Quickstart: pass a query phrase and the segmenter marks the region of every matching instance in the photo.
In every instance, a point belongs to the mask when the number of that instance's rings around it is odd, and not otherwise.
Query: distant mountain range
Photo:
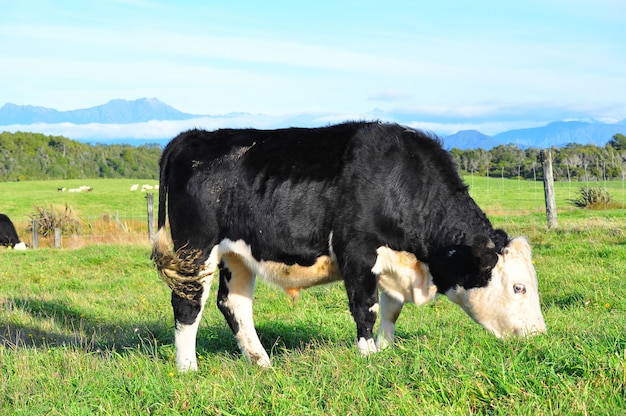
[[[597,146],[603,146],[617,133],[626,134],[626,119],[617,123],[611,124],[599,122],[564,121],[553,122],[545,126],[531,128],[510,130],[491,136],[486,135],[474,130],[460,131],[452,135],[443,137],[444,144],[446,148],[470,149],[480,147],[487,150],[499,145],[514,144],[522,148],[532,147],[537,148],[562,147],[570,143],[583,144],[593,144]]]
[[[213,116],[184,113],[154,98],[144,98],[130,101],[119,99],[112,100],[103,105],[89,108],[69,111],[60,111],[50,108],[26,105],[22,106],[9,103],[0,108],[0,126],[18,126],[22,129],[30,125],[57,125],[62,122],[80,126],[88,124],[105,125],[128,125],[153,121],[174,121],[195,120],[191,126],[203,126],[202,119],[222,120],[230,126],[237,127],[236,122],[251,124],[254,120],[271,118],[270,116],[234,113],[223,116]],[[477,148],[490,149],[499,145],[514,144],[523,148],[531,147],[544,148],[555,146],[560,147],[569,143],[588,144],[603,146],[617,133],[626,134],[626,119],[619,122],[610,124],[596,121],[556,121],[541,127],[511,130],[490,136],[475,130],[463,130],[451,135],[442,137],[445,147],[465,149]],[[174,136],[153,138],[135,137],[131,134],[121,137],[98,137],[81,140],[96,141],[102,143],[124,143],[139,144],[148,142],[164,144]],[[296,126],[309,127],[329,123],[320,121],[319,115],[300,114],[279,120],[283,127]],[[128,132],[137,130],[126,128]],[[414,120],[420,122],[426,120]]]
[[[123,124],[145,122],[153,120],[185,120],[203,116],[184,113],[154,98],[143,98],[131,101],[119,99],[114,99],[103,105],[89,108],[67,111],[60,111],[44,107],[27,105],[22,106],[9,103],[0,108],[0,125],[25,125],[37,123],[63,123],[86,124],[92,123],[111,124]]]

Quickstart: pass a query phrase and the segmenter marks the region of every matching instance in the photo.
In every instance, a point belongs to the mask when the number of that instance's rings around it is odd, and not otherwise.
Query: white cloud
[[[285,127],[291,126],[290,122],[300,118],[300,121],[310,126],[327,124],[352,119],[350,116],[340,116],[336,117],[312,114],[304,116],[294,115],[275,116],[256,114],[233,114],[229,115],[210,117],[203,117],[187,120],[165,121],[155,120],[147,122],[122,124],[107,124],[93,123],[85,124],[63,123],[37,123],[26,125],[15,125],[1,126],[2,130],[11,132],[22,131],[34,132],[49,135],[60,135],[76,140],[97,142],[99,140],[124,139],[139,139],[144,140],[173,138],[181,132],[194,128],[213,130],[221,128],[254,128],[265,129]]]
[[[367,120],[365,121],[378,120],[392,122],[398,121],[387,115],[371,113],[347,113],[325,114],[297,114],[278,116],[255,114],[242,114],[207,117],[177,121],[152,121],[141,123],[119,124],[102,124],[96,123],[84,124],[62,123],[53,124],[39,123],[28,125],[16,125],[2,126],[1,130],[11,132],[26,131],[58,136],[63,136],[75,140],[94,142],[124,139],[130,143],[134,140],[160,140],[172,138],[181,132],[194,128],[213,130],[221,128],[251,128],[268,129],[290,127],[316,127],[348,121]],[[401,123],[414,128],[424,129],[445,135],[455,133],[460,130],[478,130],[486,134],[495,134],[512,128],[533,127],[542,123],[527,121],[503,122],[448,122],[426,121],[416,120]]]

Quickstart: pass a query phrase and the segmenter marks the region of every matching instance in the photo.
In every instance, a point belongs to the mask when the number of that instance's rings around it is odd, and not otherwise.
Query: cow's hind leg
[[[209,293],[209,284],[190,283],[188,288],[184,292],[191,297],[191,299],[182,297],[173,291],[171,301],[174,313],[175,323],[175,336],[176,358],[177,368],[181,371],[197,370],[196,345],[196,338],[203,308]]]
[[[249,362],[265,367],[271,366],[270,360],[258,337],[254,324],[252,307],[255,282],[255,275],[235,256],[225,255],[220,266],[220,281],[217,300],[218,307],[223,314],[237,341],[240,349]]]
[[[204,306],[208,297],[213,276],[217,268],[216,259],[216,250],[214,249],[201,267],[192,266],[194,276],[186,276],[187,280],[182,284],[176,285],[171,298],[175,321],[175,340],[177,369],[183,372],[197,369],[196,346],[196,337]],[[177,273],[179,279],[183,277]]]
[[[376,344],[379,350],[383,349],[392,344],[393,344],[395,336],[395,324],[402,310],[404,302],[393,297],[383,290],[380,295],[380,321],[378,334]]]

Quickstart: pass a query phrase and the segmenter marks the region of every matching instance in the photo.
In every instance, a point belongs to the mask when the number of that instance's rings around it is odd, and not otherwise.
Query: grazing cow
[[[12,248],[16,250],[26,250],[26,244],[20,241],[13,223],[6,214],[0,214],[0,245]]]
[[[443,293],[476,321],[498,337],[546,332],[540,308],[538,286],[529,244],[522,238],[510,239],[504,231],[495,229],[471,197],[450,156],[434,137],[399,125],[359,122],[312,129],[186,131],[171,141],[164,150],[160,161],[159,228],[151,255],[162,277],[172,290],[177,367],[182,371],[197,369],[195,346],[198,325],[215,271],[219,268],[217,303],[247,360],[266,367],[271,362],[257,335],[253,322],[252,301],[256,275],[279,286],[294,297],[302,288],[339,280],[344,282],[356,329],[358,350],[363,354],[373,353],[393,342],[395,322],[405,302],[422,304]],[[379,311],[381,318],[376,342],[372,332]],[[172,240],[164,230],[167,205]]]

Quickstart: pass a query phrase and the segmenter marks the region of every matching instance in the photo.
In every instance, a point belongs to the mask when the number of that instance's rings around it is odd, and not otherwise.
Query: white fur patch
[[[419,261],[412,253],[396,251],[384,246],[377,248],[377,258],[372,270],[373,273],[379,275],[379,285],[381,289],[392,297],[402,302],[412,302],[419,305],[429,302],[437,295],[437,287],[433,284],[428,265]]]

